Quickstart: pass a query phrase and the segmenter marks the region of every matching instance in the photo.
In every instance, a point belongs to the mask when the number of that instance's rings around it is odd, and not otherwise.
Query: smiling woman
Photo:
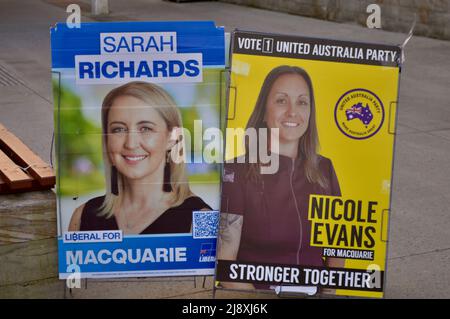
[[[182,128],[181,115],[172,98],[161,88],[153,84],[142,82],[130,82],[111,91],[104,99],[102,109],[103,146],[105,173],[107,187],[105,196],[94,198],[75,210],[69,226],[69,231],[104,230],[121,230],[126,234],[188,233],[191,231],[192,211],[207,210],[211,209],[204,201],[192,193],[189,186],[184,162],[178,163],[173,161],[170,153],[182,151],[184,142],[180,139],[172,139],[174,131]]]
[[[340,267],[344,265],[344,259],[330,258],[323,259],[321,248],[310,245],[311,231],[311,222],[308,218],[308,202],[311,194],[340,196],[340,187],[331,160],[318,154],[318,134],[316,124],[316,106],[311,78],[305,70],[299,67],[282,65],[271,70],[264,79],[257,101],[247,124],[247,129],[269,129],[278,142],[279,170],[272,174],[262,174],[263,163],[225,163],[224,168],[224,176],[229,176],[222,185],[222,213],[229,214],[221,232],[218,251],[218,260],[234,260],[245,262],[268,264],[316,266],[331,266]],[[241,289],[270,289],[269,285],[263,284],[252,285],[246,284],[224,282],[223,287]],[[251,150],[246,140],[246,156],[250,155]],[[274,152],[276,148],[269,144],[269,149]]]

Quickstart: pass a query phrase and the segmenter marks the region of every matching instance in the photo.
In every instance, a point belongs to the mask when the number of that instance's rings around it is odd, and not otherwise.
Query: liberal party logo
[[[201,246],[200,251],[200,255],[199,262],[215,262],[216,252],[215,245],[212,243],[202,243]]]
[[[376,94],[366,89],[359,88],[348,91],[340,97],[335,107],[335,121],[340,131],[345,135],[354,139],[366,139],[376,134],[380,129],[384,121],[384,108],[382,103]]]

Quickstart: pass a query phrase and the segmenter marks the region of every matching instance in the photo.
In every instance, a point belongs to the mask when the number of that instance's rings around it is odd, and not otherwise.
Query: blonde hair
[[[104,201],[100,209],[100,216],[105,216],[108,218],[113,217],[114,209],[120,201],[123,193],[123,176],[117,171],[117,180],[119,193],[115,196],[112,192],[111,178],[112,166],[108,155],[107,144],[107,137],[108,117],[110,109],[115,99],[121,96],[131,96],[151,105],[156,106],[155,109],[161,116],[164,120],[169,131],[176,127],[182,128],[182,120],[181,115],[172,97],[164,90],[160,87],[151,83],[135,81],[136,82],[130,82],[114,89],[107,94],[103,101],[101,111],[103,136],[102,140],[106,187],[106,192]],[[170,173],[171,171],[170,183],[173,193],[172,206],[176,206],[182,203],[191,193],[189,185],[184,161],[177,163],[172,160],[171,152],[183,152],[184,140],[178,140],[176,146],[169,151]]]

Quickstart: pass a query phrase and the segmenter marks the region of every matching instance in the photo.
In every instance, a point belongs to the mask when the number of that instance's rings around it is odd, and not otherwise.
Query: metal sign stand
[[[88,282],[92,283],[124,283],[129,284],[136,283],[162,283],[169,284],[172,282],[180,283],[181,282],[192,283],[194,289],[200,288],[205,290],[204,291],[208,291],[205,286],[206,286],[206,276],[197,276],[187,277],[176,276],[172,277],[144,277],[122,278],[99,279],[87,278],[81,279],[80,288],[69,288],[67,284],[67,280],[62,280],[63,286],[63,293],[64,299],[70,299],[75,297],[74,294],[78,289],[82,294],[83,291],[88,289]],[[201,287],[197,283],[199,277],[201,281]],[[98,296],[102,298],[108,298],[105,296]]]

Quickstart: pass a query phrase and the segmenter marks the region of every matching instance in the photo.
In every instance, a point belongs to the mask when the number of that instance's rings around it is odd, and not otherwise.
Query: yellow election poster
[[[395,120],[402,49],[396,46],[236,31],[232,41],[233,49],[222,186],[221,217],[217,252],[216,289],[246,289],[266,290],[290,294],[354,296],[382,298],[385,285],[388,227],[395,132]]]

